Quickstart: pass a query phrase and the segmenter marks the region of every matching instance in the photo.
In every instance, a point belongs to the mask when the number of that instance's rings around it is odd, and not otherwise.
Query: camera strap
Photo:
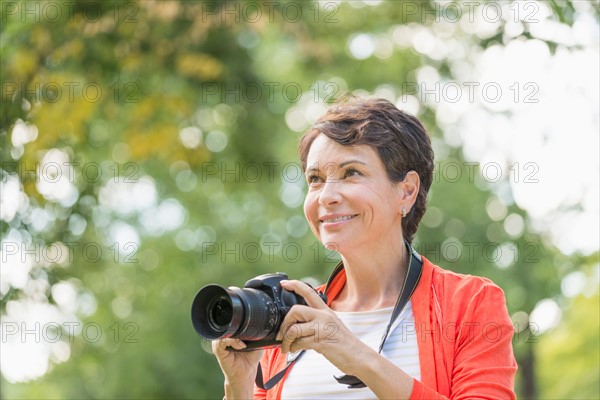
[[[421,257],[412,247],[407,241],[405,244],[410,258],[406,275],[397,301],[379,347],[378,353],[381,353],[392,326],[405,307],[417,286],[421,276],[422,270],[422,261]],[[333,376],[340,384],[346,384],[350,389],[367,387],[358,377],[351,375],[344,375],[340,377]]]
[[[388,335],[393,324],[405,307],[417,286],[421,276],[422,270],[422,261],[421,257],[406,240],[405,243],[409,256],[408,269],[401,290],[385,332],[382,339],[378,352],[381,353]],[[259,362],[255,382],[258,388],[265,390],[269,390],[275,386],[283,378],[294,363],[301,358],[305,351],[303,349],[298,355],[287,363],[286,367],[275,375],[265,383],[263,379],[262,368]],[[367,386],[358,378],[351,375],[344,375],[340,377],[333,376],[339,383],[348,385],[348,388],[362,388]],[[329,279],[325,288],[325,294],[330,284],[343,268],[343,264],[340,262],[333,272]]]
[[[265,390],[269,390],[275,386],[284,377],[286,373],[297,360],[304,354],[305,350],[303,350],[292,360],[288,361],[286,367],[279,372],[270,379],[265,384],[264,382],[262,372],[262,368],[260,362],[259,363],[255,380],[255,384],[261,389]]]

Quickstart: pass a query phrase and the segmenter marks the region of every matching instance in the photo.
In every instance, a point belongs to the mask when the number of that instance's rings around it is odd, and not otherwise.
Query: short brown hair
[[[369,145],[375,149],[383,163],[390,180],[394,182],[403,181],[408,171],[414,170],[420,177],[420,188],[414,206],[402,221],[403,235],[406,240],[411,242],[426,208],[426,198],[433,179],[434,157],[430,139],[424,127],[418,119],[400,110],[390,102],[384,99],[352,99],[332,106],[302,137],[299,146],[299,155],[303,170],[306,170],[307,157],[311,146],[316,137],[321,134],[344,146]]]

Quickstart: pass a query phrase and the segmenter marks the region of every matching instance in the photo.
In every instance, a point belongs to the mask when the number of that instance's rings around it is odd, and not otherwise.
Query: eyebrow
[[[338,165],[339,168],[342,168],[350,164],[355,164],[355,163],[364,165],[368,165],[364,162],[356,159],[352,159],[343,162]],[[313,167],[307,169],[305,173],[311,172],[313,171],[317,171],[320,169]],[[334,164],[332,163],[323,163],[324,166]]]

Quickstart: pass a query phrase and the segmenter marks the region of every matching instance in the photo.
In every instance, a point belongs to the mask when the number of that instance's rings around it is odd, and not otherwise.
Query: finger
[[[318,342],[312,337],[302,337],[297,339],[291,343],[288,349],[289,352],[294,353],[300,350],[308,350],[312,349],[319,352],[318,347],[319,342]]]
[[[224,339],[216,340],[212,342],[213,352],[218,352],[222,354],[225,352],[231,351],[227,349],[227,346],[237,350],[241,350],[247,347],[245,343],[239,339],[234,339],[228,338]]]
[[[226,344],[225,349],[227,349],[227,347],[231,347],[237,350],[241,350],[246,348],[247,346],[242,340],[236,339],[234,340],[232,340]]]
[[[285,353],[290,349],[291,344],[300,338],[306,337],[310,337],[314,335],[314,329],[310,329],[309,323],[302,323],[298,324],[294,324],[288,327],[288,328],[282,337],[282,352]]]
[[[282,322],[279,332],[276,336],[276,340],[282,340],[283,336],[289,328],[295,324],[300,323],[311,321],[317,317],[317,310],[314,309],[307,306],[299,305],[294,305],[287,314]]]
[[[292,291],[304,298],[308,306],[318,309],[327,309],[328,307],[323,301],[316,291],[311,287],[305,283],[297,280],[284,280],[280,282],[282,287],[287,290]]]

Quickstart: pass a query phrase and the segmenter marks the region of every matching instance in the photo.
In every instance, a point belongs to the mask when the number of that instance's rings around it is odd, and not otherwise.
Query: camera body
[[[192,321],[195,329],[199,335],[209,340],[225,338],[237,338],[243,340],[247,346],[245,350],[280,346],[281,342],[274,340],[284,319],[291,307],[297,304],[306,305],[304,298],[292,292],[282,288],[280,282],[288,279],[286,273],[274,273],[261,275],[246,282],[243,289],[232,287],[226,288],[213,284],[205,286],[195,296],[192,306]],[[327,299],[324,294],[318,293],[325,303]]]

